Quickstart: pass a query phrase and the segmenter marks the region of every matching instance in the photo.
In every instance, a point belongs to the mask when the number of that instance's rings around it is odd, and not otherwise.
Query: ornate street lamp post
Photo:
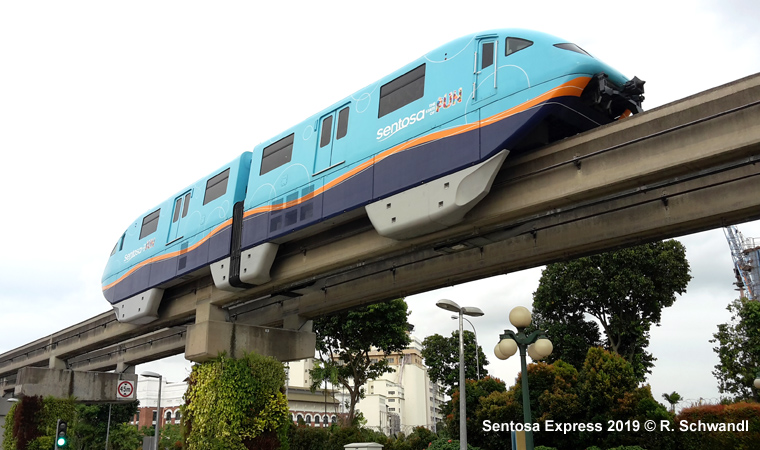
[[[458,313],[459,321],[459,361],[460,415],[460,450],[467,450],[466,408],[465,370],[464,357],[463,332],[463,315],[475,316],[475,317],[484,315],[483,311],[476,307],[460,307],[456,302],[446,299],[437,301],[436,306],[445,310]]]
[[[554,347],[547,337],[544,331],[538,330],[526,335],[525,330],[530,324],[532,320],[530,311],[526,307],[518,306],[509,313],[509,320],[517,329],[517,333],[511,330],[505,330],[504,334],[500,335],[500,341],[494,349],[495,357],[504,360],[515,354],[519,348],[521,358],[522,388],[524,424],[532,424],[526,358],[526,353],[534,360],[538,360],[550,355]],[[525,430],[526,450],[534,450],[532,430]]]

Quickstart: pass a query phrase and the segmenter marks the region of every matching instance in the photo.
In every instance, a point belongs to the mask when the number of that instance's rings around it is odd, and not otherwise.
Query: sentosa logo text
[[[155,243],[155,239],[151,239],[150,241],[146,242],[145,246],[137,249],[129,253],[124,256],[124,262],[127,262],[144,251],[154,247]]]
[[[399,131],[411,125],[424,119],[425,117],[425,110],[421,110],[415,114],[410,115],[409,117],[405,117],[390,125],[383,128],[378,129],[376,139],[382,141],[390,137]]]

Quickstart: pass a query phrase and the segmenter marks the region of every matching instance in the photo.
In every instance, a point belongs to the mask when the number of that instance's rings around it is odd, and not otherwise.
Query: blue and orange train
[[[396,239],[406,239],[436,231],[457,223],[488,191],[508,152],[522,152],[642,111],[643,82],[634,77],[631,81],[577,46],[549,35],[532,31],[505,29],[473,34],[448,43],[244,153],[141,215],[119,238],[108,261],[102,280],[103,295],[113,306],[120,322],[147,323],[156,319],[164,289],[210,271],[217,288],[233,290],[266,283],[280,243],[367,214],[378,233]]]

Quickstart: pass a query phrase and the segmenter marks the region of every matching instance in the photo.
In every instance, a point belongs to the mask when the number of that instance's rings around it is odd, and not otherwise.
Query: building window
[[[175,423],[180,423],[181,419],[181,410],[177,409],[175,413]]]
[[[207,181],[203,205],[205,205],[212,201],[221,197],[226,193],[230,170],[229,168],[219,174],[211,178]]]
[[[395,408],[389,408],[389,411],[395,412]]]
[[[378,119],[401,108],[424,96],[425,70],[425,63],[382,86],[380,92],[380,97]]]
[[[139,240],[144,238],[148,236],[157,230],[160,213],[160,208],[144,217],[142,224]]]
[[[395,393],[395,391],[388,391],[389,396],[390,395],[394,395]],[[466,392],[466,389],[465,390]]]
[[[263,151],[260,175],[263,175],[291,161],[294,138],[294,133],[284,138],[264,148]]]
[[[338,423],[337,422],[337,418],[334,414],[331,418],[331,422],[334,424]]]
[[[306,424],[310,424],[311,422],[311,417],[310,415],[306,415],[305,422]]]
[[[298,414],[297,417],[296,422],[299,423],[303,421],[303,416],[300,414]]]
[[[317,425],[319,425],[321,421],[320,415],[319,417],[317,414],[314,418],[314,423]]]
[[[389,401],[387,402],[395,402],[396,400],[392,398],[387,400]]]

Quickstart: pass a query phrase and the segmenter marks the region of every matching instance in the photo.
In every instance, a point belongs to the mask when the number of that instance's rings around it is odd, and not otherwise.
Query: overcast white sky
[[[760,3],[753,0],[671,2],[655,1],[594,5],[587,2],[515,1],[250,2],[146,1],[116,2],[74,1],[0,2],[0,196],[3,257],[0,261],[0,352],[4,352],[110,309],[100,290],[101,272],[116,239],[134,219],[163,199],[264,140],[446,42],[467,33],[493,28],[514,27],[542,30],[575,43],[629,76],[646,80],[646,110],[760,71]],[[719,323],[729,320],[725,307],[736,295],[730,253],[721,229],[681,238],[686,247],[694,278],[685,295],[663,314],[662,327],[652,330],[650,351],[659,359],[650,380],[655,398],[675,390],[687,399],[718,398],[717,385],[711,373],[717,360],[708,341]],[[539,268],[407,298],[418,335],[450,334],[456,323],[433,305],[438,298],[450,298],[463,305],[481,307],[487,315],[474,319],[481,345],[491,361],[488,371],[512,384],[519,367],[518,361],[497,362],[491,350],[508,322],[507,314],[516,304],[529,306],[541,272]],[[173,382],[185,377],[189,366],[180,356],[137,368],[162,372]],[[739,225],[746,236],[760,237],[760,222]]]

